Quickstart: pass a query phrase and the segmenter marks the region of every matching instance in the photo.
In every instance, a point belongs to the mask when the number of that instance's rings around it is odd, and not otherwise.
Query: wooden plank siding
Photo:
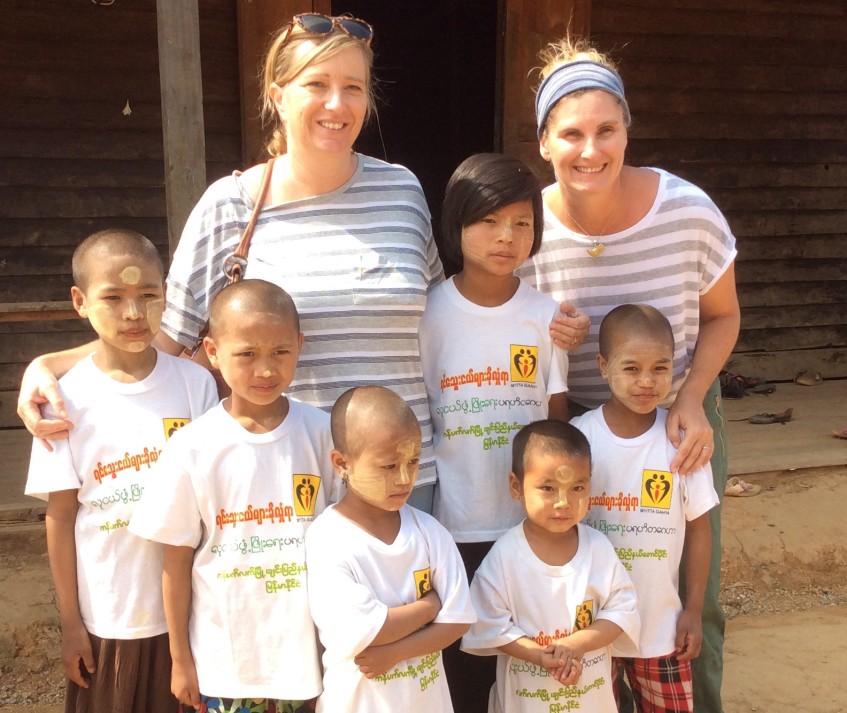
[[[724,212],[738,240],[737,278],[743,328],[732,361],[744,369],[775,379],[790,379],[805,364],[822,371],[825,377],[847,377],[847,81],[847,3],[816,1],[800,3],[778,0],[610,0],[592,3],[591,36],[600,48],[618,58],[633,116],[627,160],[634,165],[661,166],[704,188]]]
[[[158,65],[156,0],[136,0],[105,5],[61,0],[0,0],[0,87],[5,101],[0,117],[0,279],[0,303],[57,302],[69,300],[70,257],[76,245],[89,233],[110,226],[125,226],[149,236],[166,259],[168,247],[162,121]],[[200,0],[199,5],[207,170],[207,182],[241,167],[241,137],[236,12],[233,0]],[[0,428],[20,426],[13,409],[23,367],[37,354],[87,341],[92,335],[83,320],[0,322]],[[128,101],[131,114],[122,113]]]

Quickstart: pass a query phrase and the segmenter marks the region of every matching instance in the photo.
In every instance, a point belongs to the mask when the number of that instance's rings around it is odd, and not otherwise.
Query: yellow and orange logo
[[[593,624],[594,620],[593,611],[593,600],[587,600],[577,606],[575,620],[573,628],[573,632],[582,630]]]
[[[669,510],[672,502],[673,486],[673,476],[671,472],[645,469],[642,475],[642,480],[641,507]]]
[[[177,431],[189,423],[191,419],[185,418],[162,418],[166,441],[171,438]]]
[[[420,599],[425,594],[432,589],[431,578],[431,572],[429,567],[423,569],[414,571],[414,579],[417,598]]]
[[[514,345],[510,345],[510,373],[512,382],[535,383],[538,366],[538,346]]]
[[[295,474],[293,477],[293,499],[295,514],[298,517],[310,517],[314,516],[315,506],[321,480],[320,476],[304,474]]]

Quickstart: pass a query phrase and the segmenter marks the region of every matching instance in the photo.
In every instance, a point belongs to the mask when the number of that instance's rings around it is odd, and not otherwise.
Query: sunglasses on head
[[[315,35],[322,36],[331,34],[336,27],[349,37],[365,42],[369,45],[373,38],[373,28],[368,22],[348,15],[333,17],[317,13],[302,13],[294,16],[286,29],[287,35],[285,41],[288,40],[294,27],[298,27],[305,32]]]

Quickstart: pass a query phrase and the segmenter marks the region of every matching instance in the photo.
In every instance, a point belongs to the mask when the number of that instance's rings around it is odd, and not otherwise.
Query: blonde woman
[[[685,474],[711,461],[717,493],[722,494],[726,483],[726,452],[717,376],[736,342],[740,319],[734,276],[735,240],[723,215],[703,191],[683,179],[659,169],[626,166],[625,151],[631,118],[621,78],[608,58],[587,44],[566,39],[548,46],[542,54],[541,82],[535,102],[541,156],[551,163],[556,181],[544,190],[545,226],[541,250],[517,272],[540,291],[571,304],[592,323],[583,344],[570,352],[568,400],[573,414],[579,407],[595,408],[608,399],[608,390],[596,366],[599,323],[612,308],[625,303],[650,303],[667,317],[674,331],[673,385],[668,401],[667,436],[679,448],[671,469]],[[718,600],[720,565],[720,508],[712,509],[713,553],[703,613],[704,646],[694,666],[694,697],[698,709],[719,713],[724,619]]]
[[[289,395],[328,411],[341,393],[353,386],[377,384],[392,388],[408,402],[418,417],[424,437],[418,486],[411,503],[430,512],[435,473],[430,419],[419,359],[417,332],[429,285],[444,277],[432,235],[429,212],[418,179],[406,169],[355,152],[354,143],[373,108],[372,27],[360,19],[308,13],[296,16],[277,35],[266,56],[262,96],[265,115],[275,129],[267,151],[275,158],[271,183],[251,243],[245,277],[265,279],[283,287],[294,298],[306,338]],[[264,169],[260,164],[212,183],[191,214],[175,254],[167,282],[167,305],[157,346],[174,354],[193,346],[208,316],[210,299],[225,282],[223,264],[237,244],[252,211]],[[33,433],[44,438],[67,428],[65,421],[41,421],[36,404],[49,400],[60,413],[52,374],[61,374],[77,359],[78,350],[40,357],[27,369],[18,412]]]

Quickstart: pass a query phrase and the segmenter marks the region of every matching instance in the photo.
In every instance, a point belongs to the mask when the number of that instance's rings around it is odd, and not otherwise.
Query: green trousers
[[[692,664],[695,713],[722,713],[721,688],[722,684],[725,619],[719,600],[722,550],[721,545],[721,504],[711,510],[709,514],[712,532],[712,549],[709,574],[707,581],[702,618],[703,640],[700,656]],[[722,502],[727,479],[728,459],[726,429],[720,392],[720,383],[716,380],[707,392],[704,402],[704,410],[713,430],[715,447],[711,461],[715,491]],[[684,572],[680,572],[680,591],[683,602],[685,601]]]

